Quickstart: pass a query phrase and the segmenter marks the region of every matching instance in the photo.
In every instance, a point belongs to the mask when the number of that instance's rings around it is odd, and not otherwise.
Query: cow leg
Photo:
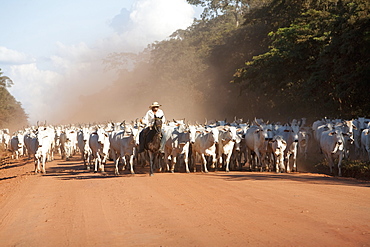
[[[98,165],[100,165],[101,161],[99,153],[97,153],[95,159],[95,164],[94,171],[95,173],[98,172]]]
[[[341,167],[341,165],[343,157],[343,153],[342,151],[339,155],[338,168],[338,176],[342,176]]]
[[[274,157],[275,163],[274,161],[275,167],[276,174],[277,173],[281,172],[280,171],[280,163],[279,156],[275,154],[274,153]]]
[[[287,173],[290,173],[290,166],[289,162],[290,156],[290,152],[287,152],[285,156],[286,170]]]
[[[217,171],[217,168],[222,168],[223,162],[223,155],[221,155],[223,154],[219,155],[218,160],[218,164],[215,165],[212,161],[212,165],[211,168],[215,168],[215,166]],[[217,159],[216,160],[217,162]]]
[[[279,166],[280,170],[284,172],[285,172],[284,156],[283,154],[280,154],[278,158]]]
[[[112,154],[115,165],[115,175],[119,175],[119,157],[117,157],[117,155],[115,151],[113,151]]]
[[[330,170],[330,174],[333,174],[333,170],[334,164],[332,156],[329,154],[330,155],[326,155],[326,156]]]
[[[227,155],[225,163],[226,161],[226,172],[227,172],[231,171],[229,170],[231,155],[231,153],[227,154]]]
[[[297,151],[296,151],[294,152],[293,153],[293,167],[292,171],[298,172],[297,168],[296,159],[297,155]]]
[[[186,173],[190,173],[189,166],[188,162],[189,164],[189,158],[187,153],[185,153],[184,156],[184,161],[185,165]]]
[[[38,172],[40,169],[39,159],[35,157],[35,161],[34,159],[35,165],[35,171],[33,172],[37,173],[38,173]]]
[[[131,156],[130,154],[129,160],[130,166],[130,170],[131,174],[135,174],[133,166],[135,165],[133,165],[134,163],[134,154],[132,154]]]
[[[107,155],[104,154],[103,156],[103,160],[102,158],[100,162],[100,168],[99,166],[100,170],[100,171],[104,172],[104,167],[106,163],[107,159]]]
[[[207,159],[206,159],[204,154],[201,154],[201,156],[203,167],[202,165],[201,170],[202,172],[204,168],[204,172],[207,173],[208,173],[207,164]]]
[[[177,159],[176,155],[173,155],[171,161],[171,167],[170,172],[173,173],[174,173],[176,163]]]
[[[42,156],[42,173],[45,174],[46,174],[46,168],[45,170],[47,155],[46,154]]]

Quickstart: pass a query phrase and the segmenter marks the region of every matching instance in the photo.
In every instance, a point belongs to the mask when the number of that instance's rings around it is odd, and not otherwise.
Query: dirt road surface
[[[111,162],[106,166],[106,174],[85,171],[82,162],[76,158],[68,162],[58,159],[47,164],[47,175],[34,175],[32,161],[23,160],[0,167],[0,246],[370,246],[370,184],[352,179],[330,177],[325,175],[309,173],[275,174],[276,173],[241,172],[179,173],[157,173],[150,178],[146,169],[138,170],[136,175],[130,175],[124,171],[122,176],[115,176]]]

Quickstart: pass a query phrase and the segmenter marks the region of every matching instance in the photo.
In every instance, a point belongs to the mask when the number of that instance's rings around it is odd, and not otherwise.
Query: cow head
[[[334,139],[334,148],[332,152],[334,154],[338,151],[343,151],[344,149],[344,141],[342,133],[340,130],[334,130],[329,133],[329,136],[332,136]]]

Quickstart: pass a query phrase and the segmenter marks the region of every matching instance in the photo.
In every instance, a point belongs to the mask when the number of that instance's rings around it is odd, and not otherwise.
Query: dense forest
[[[16,129],[27,125],[27,115],[22,107],[20,102],[16,101],[14,97],[10,94],[7,88],[11,86],[13,83],[11,79],[2,73],[0,68],[0,128],[9,128],[9,125]]]
[[[194,20],[193,24],[185,30],[178,30],[165,40],[152,43],[140,53],[112,53],[102,62],[105,68],[117,71],[119,76],[116,82],[97,94],[88,96],[81,96],[81,104],[74,106],[70,117],[74,122],[92,120],[98,117],[108,120],[130,120],[143,116],[149,104],[154,101],[159,101],[169,118],[185,118],[189,120],[224,119],[232,120],[236,117],[246,119],[263,118],[267,120],[282,121],[304,117],[313,120],[325,117],[332,118],[354,118],[360,116],[370,116],[369,86],[370,70],[370,2],[365,0],[187,0],[190,4],[203,7],[201,18]],[[3,76],[0,87],[0,125],[4,126],[15,122],[23,124],[27,118],[21,106],[7,91],[10,79]]]
[[[118,70],[121,75],[114,90],[125,100],[130,99],[130,95],[147,95],[150,99],[154,98],[174,107],[185,116],[233,119],[235,116],[250,119],[257,117],[282,121],[297,117],[306,117],[312,120],[324,117],[334,118],[338,117],[349,118],[370,115],[370,101],[368,100],[370,71],[370,3],[366,0],[272,0],[268,1],[238,0],[188,0],[190,4],[199,5],[205,8],[200,20],[195,20],[192,26],[184,30],[176,30],[169,39],[152,44],[140,54],[119,53],[110,55],[105,62],[109,68]]]

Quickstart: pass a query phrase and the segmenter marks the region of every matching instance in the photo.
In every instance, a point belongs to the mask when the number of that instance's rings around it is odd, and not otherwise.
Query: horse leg
[[[154,154],[150,151],[148,151],[149,156],[150,170],[150,176],[153,176],[154,174],[153,170],[153,166]]]

